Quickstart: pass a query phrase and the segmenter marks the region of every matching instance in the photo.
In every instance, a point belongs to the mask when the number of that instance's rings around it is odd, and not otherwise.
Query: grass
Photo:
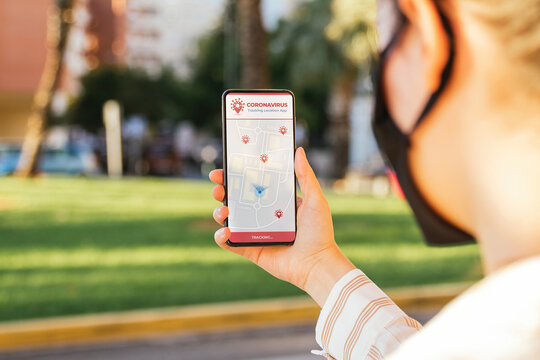
[[[211,214],[216,202],[211,199],[209,182],[203,181],[153,179],[130,179],[120,180],[94,179],[46,178],[23,181],[16,179],[0,179],[0,321],[30,318],[236,300],[298,295],[303,293],[291,285],[275,279],[245,259],[220,249],[213,241],[213,232],[219,227],[212,220]],[[477,246],[470,246],[439,249],[426,247],[405,202],[393,198],[379,199],[363,196],[340,195],[326,192],[333,212],[336,240],[352,261],[382,287],[474,280],[481,276]]]

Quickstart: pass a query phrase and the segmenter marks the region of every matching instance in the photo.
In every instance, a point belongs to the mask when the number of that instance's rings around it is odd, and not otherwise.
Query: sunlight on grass
[[[118,180],[75,178],[44,178],[25,181],[7,178],[0,180],[0,320],[5,320],[201,303],[298,295],[303,294],[300,290],[269,275],[247,260],[219,248],[214,244],[213,233],[219,226],[211,219],[212,210],[218,203],[211,198],[211,184],[207,181],[196,181],[165,179],[128,179]],[[427,248],[424,243],[406,204],[399,199],[344,195],[326,192],[333,215],[336,241],[353,262],[383,287],[474,280],[481,276],[477,247]]]
[[[227,263],[238,262],[239,257],[225,253],[219,246],[212,249],[204,247],[197,247],[181,248],[172,246],[155,248],[142,246],[129,250],[129,256],[126,256],[126,248],[104,250],[89,248],[82,248],[76,251],[64,251],[60,250],[48,251],[29,251],[22,253],[6,253],[0,254],[0,270],[17,269],[30,269],[38,267],[47,268],[62,268],[92,266],[114,267],[124,265],[145,265],[152,264],[156,265],[182,263]]]

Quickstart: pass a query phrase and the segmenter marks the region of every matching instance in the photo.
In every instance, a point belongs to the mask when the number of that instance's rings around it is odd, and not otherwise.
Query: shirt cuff
[[[315,350],[311,353],[324,356],[329,359],[333,359],[328,352],[331,334],[338,314],[336,312],[341,312],[348,298],[354,290],[363,285],[371,282],[363,272],[357,268],[351,270],[341,277],[332,288],[321,310],[316,326],[316,340],[323,350]],[[335,315],[329,318],[331,312]]]
[[[314,350],[312,353],[324,356],[328,359],[354,359],[358,358],[386,356],[396,348],[403,339],[418,331],[417,323],[405,315],[394,302],[359,269],[353,269],[338,280],[331,290],[327,299],[321,310],[316,327],[316,340],[323,350]]]

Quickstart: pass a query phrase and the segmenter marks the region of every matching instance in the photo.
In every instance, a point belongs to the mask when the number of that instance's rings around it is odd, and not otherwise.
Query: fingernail
[[[218,237],[222,237],[224,236],[225,228],[219,228],[221,229],[217,230],[215,234],[216,238]]]
[[[222,208],[220,207],[216,207],[218,208],[215,208],[213,213],[214,217],[221,217],[221,210]]]

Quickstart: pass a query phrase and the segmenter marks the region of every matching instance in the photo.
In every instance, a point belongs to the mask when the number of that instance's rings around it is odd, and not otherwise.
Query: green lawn
[[[291,285],[275,279],[246,260],[220,249],[213,241],[213,232],[218,228],[211,216],[215,202],[210,198],[211,183],[204,181],[146,179],[128,179],[124,180],[47,178],[24,181],[8,178],[0,180],[0,320],[5,320],[180,305],[186,304],[298,295],[302,292]],[[352,261],[383,287],[471,280],[479,278],[481,273],[477,247],[428,248],[424,245],[407,207],[402,201],[394,198],[378,199],[362,196],[339,195],[327,192],[334,218],[337,241]]]

